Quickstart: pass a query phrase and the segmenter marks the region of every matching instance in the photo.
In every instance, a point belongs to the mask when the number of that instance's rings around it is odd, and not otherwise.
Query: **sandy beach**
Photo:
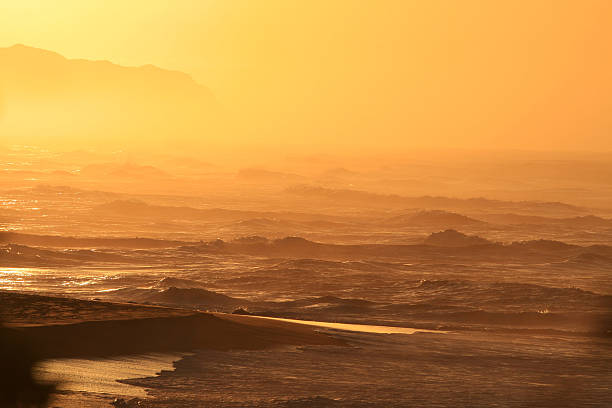
[[[3,292],[3,318],[8,326],[25,338],[40,359],[38,377],[61,382],[52,400],[52,406],[73,407],[97,407],[109,404],[117,398],[147,407],[179,407],[196,403],[202,406],[296,407],[405,406],[435,399],[444,405],[452,401],[483,407],[493,394],[505,399],[507,406],[520,406],[527,401],[545,406],[572,407],[578,402],[591,406],[605,406],[608,379],[599,375],[610,361],[604,354],[611,344],[608,338],[566,338],[561,341],[552,335],[496,334],[402,330],[377,326],[287,321],[259,317],[218,313],[194,313],[183,309],[121,303],[112,303]],[[521,394],[498,385],[520,380]],[[563,397],[571,377],[572,398]],[[555,345],[556,354],[544,352],[545,344]],[[497,366],[497,372],[486,374],[487,366]],[[581,388],[581,384],[600,384],[589,390]],[[284,390],[282,398],[276,397],[279,387]],[[95,315],[83,315],[84,311],[95,311]]]

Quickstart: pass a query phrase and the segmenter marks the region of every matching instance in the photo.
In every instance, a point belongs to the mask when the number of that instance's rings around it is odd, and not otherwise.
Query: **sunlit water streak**
[[[24,286],[27,286],[27,282],[32,279],[30,278],[37,273],[35,269],[31,268],[18,268],[2,267],[0,270],[0,289],[8,290],[15,289],[19,289]]]
[[[356,324],[339,323],[314,321],[309,321],[293,319],[278,318],[259,316],[251,316],[257,318],[274,320],[294,323],[331,329],[356,332],[384,334],[413,334],[419,332],[435,333],[444,334],[449,332],[438,330],[432,330],[412,328],[402,327]]]
[[[123,278],[137,281],[137,283],[154,281],[158,276],[144,278],[141,273],[144,268],[121,268],[113,265],[108,267],[80,267],[76,268],[68,267],[60,268],[56,267],[42,268],[24,267],[0,267],[0,290],[12,290],[42,292],[55,292],[59,291],[64,294],[95,295],[97,288],[101,286],[105,289],[117,289],[125,286],[118,282]]]

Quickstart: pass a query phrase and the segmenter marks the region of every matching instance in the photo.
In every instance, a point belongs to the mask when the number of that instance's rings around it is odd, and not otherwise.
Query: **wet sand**
[[[59,384],[52,402],[65,407],[94,407],[108,404],[115,397],[146,397],[145,389],[121,383],[116,380],[154,375],[164,370],[173,370],[173,364],[189,351],[206,349],[223,351],[243,349],[255,350],[291,346],[316,345],[345,345],[344,341],[304,325],[251,317],[203,313],[164,307],[92,301],[48,296],[22,294],[13,292],[0,292],[1,315],[5,323],[40,360],[33,374],[40,380]]]
[[[123,356],[100,359],[83,358],[77,359],[59,359],[45,360],[39,363],[34,372],[35,377],[41,381],[56,383],[58,391],[79,392],[86,392],[96,394],[107,394],[111,396],[139,397],[144,398],[147,394],[144,388],[129,385],[118,382],[117,380],[139,377],[155,376],[163,370],[174,370],[173,363],[183,357],[185,353],[154,353],[143,355]]]
[[[349,332],[336,332],[351,345],[343,347],[325,345],[261,350],[233,350],[225,352],[203,350],[176,362],[174,371],[147,378],[127,380],[121,382],[148,388],[147,406],[169,408],[189,406],[225,408],[250,407],[264,408],[326,407],[387,407],[400,408],[421,406],[486,408],[494,406],[513,408],[536,407],[609,407],[611,402],[609,373],[609,341],[578,338],[559,339],[547,336],[506,335],[478,333],[454,333],[443,335],[429,333],[403,334],[384,334]]]
[[[38,352],[47,359],[38,367],[44,378],[63,380],[50,405],[69,408],[107,406],[115,397],[136,398],[141,407],[181,407],[186,406],[219,407],[399,407],[423,405],[489,407],[492,401],[503,401],[502,407],[609,407],[609,363],[610,339],[600,338],[469,332],[444,332],[380,326],[354,325],[215,313],[195,313],[179,309],[39,296],[2,292],[4,301],[3,316],[16,316],[15,311],[20,311],[19,320],[10,325],[24,335],[45,340],[38,344]],[[98,310],[99,320],[82,321],[81,307]],[[46,314],[42,315],[38,307],[46,304]],[[190,352],[182,355],[176,354],[177,349]]]
[[[107,358],[69,358],[45,360],[39,364],[35,372],[36,377],[44,381],[50,381],[58,383],[58,391],[85,392],[92,394],[105,394],[117,396],[147,398],[147,393],[144,388],[131,385],[129,379],[141,377],[154,377],[164,371],[169,372],[174,370],[174,363],[193,353],[175,353],[157,353],[142,355],[132,355]],[[284,322],[316,327],[326,332],[330,330],[338,335],[337,331],[344,332],[372,333],[383,334],[412,334],[421,332],[440,333],[446,332],[396,327],[305,321],[254,316],[240,316],[215,312],[215,316],[225,320],[251,326],[268,328],[277,326],[277,322]]]

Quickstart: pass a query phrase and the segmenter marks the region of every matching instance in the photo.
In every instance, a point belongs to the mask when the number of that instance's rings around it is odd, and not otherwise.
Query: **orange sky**
[[[152,64],[186,72],[211,89],[233,117],[240,141],[318,150],[432,147],[612,150],[612,51],[612,2],[605,0],[422,1],[336,0],[287,1],[283,0],[175,0],[3,0],[0,5],[0,47],[20,43],[54,51],[71,58],[105,59],[124,65]]]

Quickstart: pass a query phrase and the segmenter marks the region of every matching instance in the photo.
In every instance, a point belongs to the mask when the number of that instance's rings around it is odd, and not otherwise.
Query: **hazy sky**
[[[580,0],[443,1],[319,0],[298,1],[274,0],[0,0],[0,47],[19,43],[55,51],[70,58],[106,59],[124,65],[152,64],[189,73],[199,82],[210,88],[252,140],[295,146],[315,145],[325,149],[341,148],[457,147],[612,150],[612,1]]]

